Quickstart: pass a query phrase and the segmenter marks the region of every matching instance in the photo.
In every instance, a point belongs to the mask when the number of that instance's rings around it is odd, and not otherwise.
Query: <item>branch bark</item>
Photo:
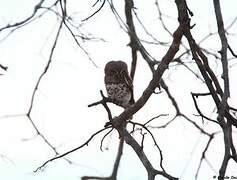
[[[158,174],[163,176],[170,180],[178,180],[178,178],[176,178],[170,175],[163,171],[159,171],[155,169],[154,168],[146,156],[144,152],[141,147],[136,141],[128,132],[126,129],[124,135],[125,142],[131,146],[139,158],[143,165],[146,169],[148,174],[148,180],[154,180],[156,175],[158,175]]]
[[[129,46],[131,47],[132,60],[131,67],[130,76],[132,80],[134,79],[137,63],[137,50],[136,39],[138,39],[136,35],[136,32],[135,27],[133,22],[132,9],[134,8],[134,4],[133,0],[125,0],[125,9],[126,21],[128,28],[128,34],[130,38]]]
[[[225,36],[225,32],[221,12],[220,7],[219,0],[213,0],[215,9],[219,35],[222,43],[221,58],[222,62],[224,85],[224,93],[215,75],[211,69],[208,64],[208,60],[195,41],[191,33],[190,21],[188,11],[185,7],[187,7],[186,0],[175,0],[179,13],[179,20],[180,24],[187,23],[187,25],[184,34],[188,42],[194,59],[199,69],[212,96],[218,110],[218,115],[217,119],[222,129],[224,136],[225,151],[223,160],[219,172],[218,180],[222,180],[225,178],[225,174],[227,167],[229,159],[232,158],[231,152],[236,155],[235,147],[233,146],[232,129],[232,125],[237,126],[237,121],[229,112],[229,108],[227,103],[227,99],[229,96],[229,82],[228,73],[227,52],[228,44]],[[220,95],[221,99],[217,96]]]
[[[176,53],[178,52],[182,36],[183,36],[183,28],[181,24],[174,33],[173,36],[174,38],[172,43],[170,47],[164,57],[163,57],[161,62],[156,69],[153,74],[153,77],[146,89],[144,90],[142,95],[132,106],[128,108],[122,113],[120,115],[118,118],[119,119],[122,121],[125,121],[134,114],[142,108],[158,86],[161,78],[163,74],[168,67],[169,64],[173,59]]]

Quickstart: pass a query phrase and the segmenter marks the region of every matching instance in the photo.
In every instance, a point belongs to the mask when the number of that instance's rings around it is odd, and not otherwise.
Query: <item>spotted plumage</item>
[[[105,77],[104,79],[107,92],[109,98],[115,102],[117,104],[125,108],[129,107],[130,105],[134,103],[133,90],[132,80],[131,79],[128,73],[127,65],[125,62],[121,61],[111,61],[106,64],[104,71],[105,71]]]

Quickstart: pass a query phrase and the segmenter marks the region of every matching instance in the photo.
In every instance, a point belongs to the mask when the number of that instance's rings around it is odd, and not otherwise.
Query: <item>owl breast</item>
[[[106,88],[108,96],[108,97],[114,101],[115,101],[115,103],[120,105],[125,108],[129,107],[130,103],[131,96],[131,92],[130,91],[125,83],[119,83],[117,84],[111,83],[107,84],[106,83]]]

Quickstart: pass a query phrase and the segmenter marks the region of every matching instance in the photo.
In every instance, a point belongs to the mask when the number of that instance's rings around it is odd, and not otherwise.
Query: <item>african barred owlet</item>
[[[127,108],[128,107],[134,103],[133,90],[133,86],[132,81],[128,73],[127,65],[125,62],[121,61],[111,61],[106,64],[104,71],[105,71],[105,75],[104,79],[107,92],[109,98],[115,102],[115,104],[117,104],[123,107],[123,108]]]

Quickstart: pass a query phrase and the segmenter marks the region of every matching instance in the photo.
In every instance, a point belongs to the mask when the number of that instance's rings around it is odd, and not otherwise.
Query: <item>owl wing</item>
[[[121,82],[125,83],[129,89],[133,89],[133,86],[132,81],[127,71],[123,70],[119,72],[121,73],[120,74]]]
[[[135,101],[134,102],[133,88],[133,84],[132,80],[127,71],[122,71],[122,77],[124,80],[131,93],[131,98],[130,102],[132,105]]]

